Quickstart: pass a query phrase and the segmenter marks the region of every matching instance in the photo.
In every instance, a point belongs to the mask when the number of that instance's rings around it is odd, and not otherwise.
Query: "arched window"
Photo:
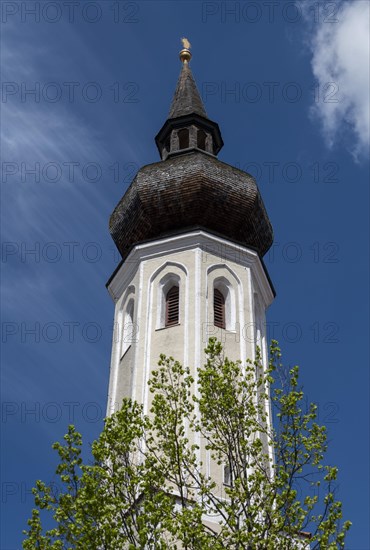
[[[162,152],[162,158],[165,160],[170,152],[171,148],[171,142],[170,137],[168,137],[164,145]]]
[[[214,298],[213,302],[214,308],[214,325],[222,329],[226,329],[225,314],[225,299],[223,293],[219,289],[215,288],[214,291]]]
[[[179,144],[179,148],[180,150],[185,149],[189,147],[189,130],[187,129],[182,129],[178,131]]]
[[[236,328],[237,306],[235,289],[233,283],[225,276],[221,275],[213,280],[213,295],[210,291],[210,300],[213,300],[213,311],[210,303],[210,320],[215,326],[228,331],[235,332]]]
[[[175,285],[169,289],[166,295],[165,314],[165,327],[173,326],[179,323],[179,286]]]
[[[160,268],[160,271],[165,271],[165,273],[159,280],[156,285],[156,315],[156,330],[160,330],[172,326],[178,325],[184,320],[183,317],[185,312],[179,299],[183,300],[184,290],[183,283],[186,281],[176,271],[178,271],[178,266],[183,270],[182,264],[174,265],[175,271],[170,271],[169,270],[167,265]],[[155,277],[159,274],[157,271]],[[167,264],[171,265],[169,261]],[[154,301],[154,308],[155,306],[155,299]]]
[[[224,485],[228,486],[232,486],[232,483],[231,470],[229,465],[224,465],[223,470],[223,481]]]
[[[198,130],[197,135],[197,147],[203,150],[206,150],[206,133],[202,130]]]

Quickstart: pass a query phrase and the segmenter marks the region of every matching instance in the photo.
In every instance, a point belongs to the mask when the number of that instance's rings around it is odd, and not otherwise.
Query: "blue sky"
[[[369,396],[368,325],[369,145],[368,3],[364,1],[314,2],[150,2],[1,2],[2,122],[2,509],[1,550],[18,550],[33,502],[29,492],[36,479],[54,481],[56,458],[50,444],[61,438],[72,421],[90,443],[100,432],[106,404],[114,307],[104,286],[119,261],[108,231],[108,217],[140,166],[160,160],[153,140],[166,118],[180,69],[178,54],[182,35],[192,42],[193,59],[191,65],[209,117],[219,123],[225,144],[218,158],[255,174],[274,229],[275,244],[264,259],[278,295],[268,314],[269,332],[280,341],[287,363],[301,365],[301,378],[309,399],[319,404],[320,420],[328,425],[330,444],[328,460],[339,466],[339,497],[344,501],[344,516],[354,522],[346,545],[349,550],[368,550]]]

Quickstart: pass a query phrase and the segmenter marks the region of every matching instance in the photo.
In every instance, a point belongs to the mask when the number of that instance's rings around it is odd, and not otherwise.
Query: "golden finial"
[[[179,56],[182,63],[187,63],[191,60],[192,55],[190,51],[191,45],[188,39],[186,38],[182,38],[181,41],[182,41],[183,49],[180,51]]]

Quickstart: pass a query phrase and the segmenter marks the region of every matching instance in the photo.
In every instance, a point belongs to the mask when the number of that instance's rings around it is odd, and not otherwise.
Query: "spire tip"
[[[191,45],[188,39],[184,37],[180,40],[182,41],[183,49],[180,51],[179,56],[182,63],[188,63],[191,59],[192,55],[190,51]]]

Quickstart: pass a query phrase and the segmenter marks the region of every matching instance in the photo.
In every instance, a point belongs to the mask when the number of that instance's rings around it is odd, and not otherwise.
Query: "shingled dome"
[[[183,64],[168,119],[156,137],[156,141],[162,161],[141,168],[129,188],[112,213],[110,220],[110,233],[124,260],[135,244],[198,228],[217,234],[241,245],[256,249],[262,258],[273,242],[273,231],[254,178],[246,173],[218,160],[216,156],[223,144],[219,126],[208,118],[189,66],[190,52],[181,58]]]

